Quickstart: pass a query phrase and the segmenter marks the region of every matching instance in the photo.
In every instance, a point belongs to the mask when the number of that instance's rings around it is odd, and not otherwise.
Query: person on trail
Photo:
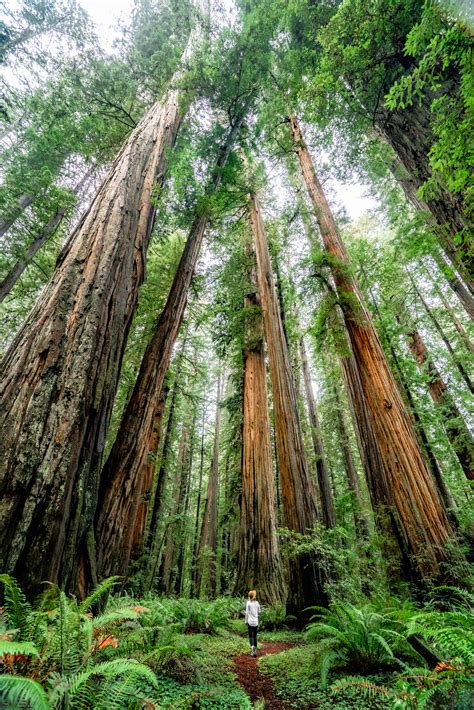
[[[251,654],[254,658],[257,654],[257,636],[259,621],[260,605],[256,598],[257,595],[255,590],[250,590],[248,594],[248,599],[246,604],[245,619],[248,629],[249,640],[251,647]]]

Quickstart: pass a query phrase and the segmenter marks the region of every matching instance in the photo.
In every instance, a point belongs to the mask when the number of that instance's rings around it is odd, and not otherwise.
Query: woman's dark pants
[[[247,625],[248,629],[248,633],[250,645],[255,647],[256,649],[257,647],[257,636],[258,626],[252,626],[248,624]]]

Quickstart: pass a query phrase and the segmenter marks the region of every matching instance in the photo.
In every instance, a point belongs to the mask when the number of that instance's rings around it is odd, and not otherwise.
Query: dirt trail
[[[295,644],[287,643],[278,643],[264,642],[258,649],[258,658],[250,657],[250,654],[237,656],[234,660],[234,670],[238,678],[239,682],[251,700],[253,701],[263,698],[265,702],[265,710],[289,710],[289,706],[281,699],[277,697],[274,693],[271,680],[268,676],[260,673],[257,663],[259,657],[264,655],[278,653],[293,647]]]

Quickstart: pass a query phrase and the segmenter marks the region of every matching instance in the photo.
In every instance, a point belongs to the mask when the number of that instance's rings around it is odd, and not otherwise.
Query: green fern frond
[[[51,710],[52,708],[48,700],[46,693],[40,684],[33,680],[19,676],[9,675],[0,675],[0,706],[4,708],[22,708],[25,710]]]
[[[14,628],[19,630],[20,638],[24,638],[27,630],[27,621],[28,617],[31,612],[31,606],[27,601],[23,592],[15,579],[7,574],[0,574],[0,581],[4,586],[5,609],[7,614],[10,625]]]
[[[390,690],[384,686],[380,686],[372,682],[361,676],[349,676],[335,682],[330,687],[331,693],[336,694],[344,691],[350,688],[354,688],[360,691],[364,697],[372,698],[376,696],[390,697],[392,694]]]
[[[123,579],[121,576],[113,576],[104,580],[98,585],[95,588],[90,595],[79,604],[79,610],[82,614],[88,612],[95,603]]]
[[[39,656],[38,650],[33,643],[29,642],[14,641],[6,640],[0,640],[0,658],[6,654],[13,655]]]

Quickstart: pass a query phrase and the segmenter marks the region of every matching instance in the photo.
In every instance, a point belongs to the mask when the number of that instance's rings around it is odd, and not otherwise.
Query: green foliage
[[[10,627],[18,630],[20,638],[23,639],[26,637],[28,628],[28,620],[31,613],[31,606],[27,601],[25,596],[15,579],[7,574],[1,574],[0,581],[3,585],[4,591],[4,611],[7,617]]]
[[[26,710],[51,710],[52,706],[49,701],[46,693],[40,684],[31,679],[22,677],[2,674],[0,677],[0,703],[3,708],[23,708]]]
[[[329,670],[335,666],[354,669],[364,673],[376,672],[384,668],[396,667],[402,665],[401,657],[414,655],[402,632],[404,628],[394,619],[392,614],[378,611],[371,605],[360,607],[347,603],[333,602],[328,609],[314,608],[318,612],[312,619],[319,619],[308,625],[306,635],[307,640],[316,642],[315,648],[317,661],[321,676],[321,684],[326,687]]]

